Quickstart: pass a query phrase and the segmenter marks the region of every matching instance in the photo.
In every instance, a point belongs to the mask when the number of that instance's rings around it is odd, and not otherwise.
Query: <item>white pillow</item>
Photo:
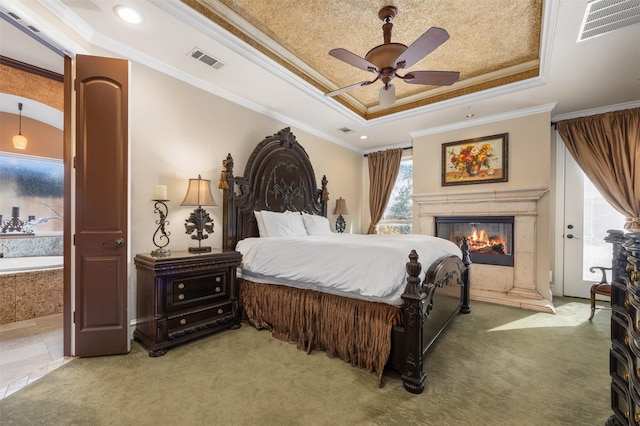
[[[260,237],[268,237],[267,230],[262,216],[261,211],[254,211],[254,212]]]
[[[326,217],[317,215],[310,215],[303,212],[302,218],[308,235],[328,235],[332,234],[331,227],[329,221]]]
[[[261,214],[265,226],[267,237],[289,237],[306,236],[307,232],[301,215],[298,213],[293,214],[289,213],[279,213],[267,211],[262,211]]]

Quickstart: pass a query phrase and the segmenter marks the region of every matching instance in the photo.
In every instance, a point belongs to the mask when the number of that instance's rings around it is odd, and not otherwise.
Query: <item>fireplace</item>
[[[541,235],[536,231],[538,216],[538,204],[549,189],[543,187],[514,189],[503,189],[491,187],[486,191],[479,185],[471,192],[414,194],[413,199],[418,211],[418,233],[428,235],[439,235],[436,231],[436,219],[440,220],[446,217],[462,218],[468,224],[470,216],[475,216],[474,222],[479,222],[478,218],[513,218],[513,225],[508,227],[512,234],[512,245],[506,251],[512,259],[512,266],[476,263],[471,264],[469,276],[471,299],[547,312],[554,312],[547,269],[544,261],[540,267],[539,259],[544,260],[544,249],[540,254],[536,248]]]
[[[435,220],[436,228],[436,236],[447,239],[458,245],[464,236],[469,241],[472,263],[483,264],[514,267],[514,249],[513,245],[514,223],[514,216],[436,216]]]

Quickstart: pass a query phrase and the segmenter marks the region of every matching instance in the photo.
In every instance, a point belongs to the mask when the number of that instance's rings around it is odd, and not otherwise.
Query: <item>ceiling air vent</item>
[[[205,53],[201,50],[197,48],[195,48],[190,52],[190,56],[196,59],[217,70],[218,70],[224,66],[224,64],[218,60],[209,55]]]
[[[587,6],[577,41],[579,42],[608,33],[621,28],[640,23],[640,0],[592,0]]]
[[[353,130],[346,127],[343,127],[338,129],[340,131],[341,131],[346,134],[354,132],[353,131]]]

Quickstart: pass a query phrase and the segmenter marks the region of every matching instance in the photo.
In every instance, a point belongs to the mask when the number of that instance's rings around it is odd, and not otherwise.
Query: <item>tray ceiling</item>
[[[451,86],[441,87],[407,84],[397,78],[393,80],[397,99],[394,105],[383,109],[378,106],[378,94],[382,86],[381,82],[358,88],[333,98],[366,119],[370,119],[539,76],[542,9],[542,0],[520,0],[514,3],[501,0],[481,0],[458,2],[443,0],[424,1],[418,0],[377,1],[277,0],[262,2],[251,0],[182,0],[189,6],[236,35],[314,86],[324,93],[365,80],[373,80],[375,75],[349,65],[329,55],[331,49],[341,47],[362,57],[372,48],[383,43],[382,22],[378,17],[378,10],[387,5],[394,5],[399,11],[393,22],[392,42],[409,45],[431,27],[443,27],[450,35],[450,39],[406,71],[431,70],[460,72],[460,80]]]

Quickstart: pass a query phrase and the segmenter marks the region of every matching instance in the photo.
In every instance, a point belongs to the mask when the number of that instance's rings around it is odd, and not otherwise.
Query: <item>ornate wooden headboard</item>
[[[219,187],[224,189],[223,214],[223,249],[234,249],[238,241],[250,237],[259,236],[256,220],[253,212],[265,210],[280,212],[288,211],[297,211],[326,216],[328,195],[326,176],[323,176],[320,190],[316,184],[316,178],[307,153],[287,127],[261,141],[254,150],[249,159],[245,168],[244,177],[233,177],[233,159],[230,153],[223,162],[223,169]]]

